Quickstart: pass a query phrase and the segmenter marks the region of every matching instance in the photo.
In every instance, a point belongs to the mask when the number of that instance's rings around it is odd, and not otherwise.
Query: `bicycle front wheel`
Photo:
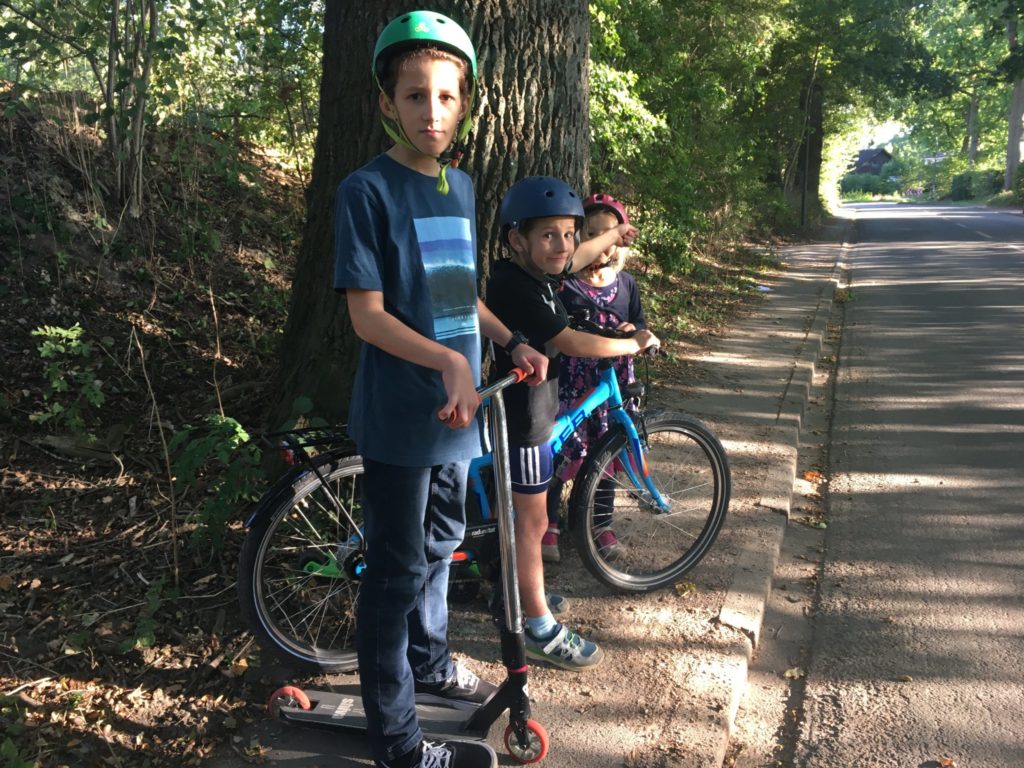
[[[612,428],[596,446],[581,472],[569,502],[574,542],[586,568],[599,580],[621,591],[648,592],[676,583],[706,555],[724,523],[730,498],[731,482],[727,458],[719,439],[698,419],[671,412],[660,412],[645,417],[646,436],[641,432],[644,455],[653,484],[669,507],[661,508],[643,487],[637,489],[624,470],[627,465],[633,466],[625,428]]]
[[[309,469],[297,472],[291,482],[260,503],[242,547],[238,588],[242,614],[261,647],[283,660],[305,669],[337,672],[350,671],[357,667],[355,644],[355,608],[363,562],[360,480],[363,470],[362,458],[356,455],[324,457],[317,466],[326,482]]]

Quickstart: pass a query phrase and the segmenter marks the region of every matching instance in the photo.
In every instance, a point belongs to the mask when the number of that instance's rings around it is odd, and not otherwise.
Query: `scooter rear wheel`
[[[271,716],[276,718],[280,716],[280,708],[283,706],[297,706],[304,710],[311,710],[311,702],[306,694],[303,690],[293,686],[283,686],[272,693],[267,702],[267,709]]]
[[[539,762],[547,755],[549,747],[549,736],[541,724],[529,718],[525,723],[525,727],[528,743],[526,747],[522,746],[516,733],[515,725],[511,723],[507,726],[504,736],[504,743],[507,751],[514,760],[521,764],[531,764]]]

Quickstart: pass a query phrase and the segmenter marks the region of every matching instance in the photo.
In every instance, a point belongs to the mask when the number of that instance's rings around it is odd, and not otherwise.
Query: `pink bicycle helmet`
[[[629,224],[629,218],[623,205],[612,196],[601,193],[597,193],[590,196],[583,201],[583,207],[586,214],[588,215],[596,210],[606,210],[615,215],[621,224]]]

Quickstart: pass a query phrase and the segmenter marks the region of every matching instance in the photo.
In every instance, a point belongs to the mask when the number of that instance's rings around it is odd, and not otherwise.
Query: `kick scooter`
[[[494,478],[503,592],[505,596],[503,621],[496,618],[500,630],[502,659],[507,671],[506,678],[492,695],[479,707],[468,712],[445,705],[417,704],[417,714],[421,730],[430,738],[458,737],[485,740],[491,727],[507,709],[511,715],[504,734],[504,745],[513,759],[522,764],[538,763],[547,755],[549,743],[545,729],[530,717],[523,619],[518,590],[505,409],[501,392],[507,387],[523,380],[526,374],[515,368],[510,374],[496,382],[477,391],[481,399],[487,402],[487,417],[494,458]],[[272,715],[287,723],[365,733],[366,721],[358,686],[352,685],[335,692],[306,691],[290,685],[278,689],[269,698],[268,709]]]

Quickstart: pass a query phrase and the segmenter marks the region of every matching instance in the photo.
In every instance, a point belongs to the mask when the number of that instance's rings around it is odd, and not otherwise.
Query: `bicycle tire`
[[[320,456],[315,465],[342,506],[334,504],[316,473],[306,467],[294,471],[259,503],[241,550],[238,591],[242,616],[261,647],[281,660],[310,671],[339,672],[355,670],[358,665],[355,648],[355,606],[360,583],[355,570],[362,556],[361,535],[362,519],[359,477],[364,471],[361,457],[351,453]]]
[[[656,512],[654,504],[643,499],[626,476],[621,462],[628,459],[628,437],[625,428],[613,427],[602,437],[583,466],[569,502],[573,540],[586,568],[600,581],[622,592],[650,592],[678,582],[706,555],[718,535],[726,517],[731,491],[730,471],[725,451],[715,434],[698,419],[672,412],[659,412],[645,416],[646,438],[641,430],[647,464],[656,488],[670,504],[669,513]],[[606,478],[614,506],[611,528],[619,544],[615,558],[604,555],[593,531],[595,514],[600,514],[598,497],[600,481]]]

